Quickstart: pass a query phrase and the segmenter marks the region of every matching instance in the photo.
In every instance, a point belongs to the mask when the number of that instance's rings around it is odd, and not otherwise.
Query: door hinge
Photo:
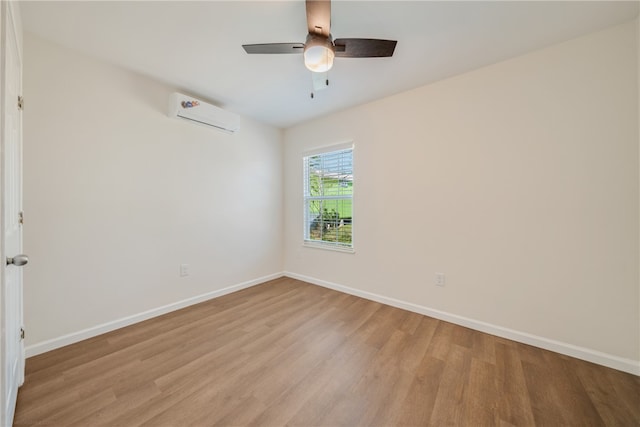
[[[20,339],[23,340],[24,340],[25,336],[25,330],[22,328],[20,328]]]
[[[24,223],[24,213],[25,212],[21,211],[19,213],[19,224],[23,225]]]
[[[24,106],[24,100],[22,96],[18,96],[18,110],[23,110]]]

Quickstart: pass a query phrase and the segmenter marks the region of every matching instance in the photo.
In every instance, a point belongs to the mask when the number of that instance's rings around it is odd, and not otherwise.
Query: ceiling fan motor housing
[[[331,35],[327,37],[320,34],[313,34],[309,33],[307,36],[304,49],[304,59],[305,65],[311,72],[325,72],[331,69],[333,65],[333,61],[335,57],[335,49]]]

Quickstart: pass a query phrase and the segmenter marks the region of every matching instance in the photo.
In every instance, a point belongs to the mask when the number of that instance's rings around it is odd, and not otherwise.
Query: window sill
[[[303,244],[304,247],[327,250],[331,251],[347,253],[355,253],[354,247],[347,247],[328,244],[319,243],[307,241],[304,241]]]

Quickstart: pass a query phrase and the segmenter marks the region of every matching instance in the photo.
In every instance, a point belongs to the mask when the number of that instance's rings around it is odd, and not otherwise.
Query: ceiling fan
[[[305,43],[281,43],[249,44],[243,45],[244,50],[249,54],[303,54],[305,66],[312,72],[314,90],[319,90],[328,86],[328,79],[325,74],[332,68],[335,57],[356,58],[392,57],[397,41],[391,40],[360,38],[343,38],[333,40],[330,29],[331,17],[331,0],[306,0],[306,10],[308,33]]]

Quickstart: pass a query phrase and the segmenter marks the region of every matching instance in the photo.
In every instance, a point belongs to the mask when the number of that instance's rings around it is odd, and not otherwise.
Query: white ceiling
[[[63,45],[177,86],[189,94],[203,98],[230,110],[279,127],[286,127],[319,116],[423,85],[633,19],[638,13],[638,2],[592,1],[517,2],[348,1],[333,1],[332,6],[332,33],[335,39],[351,37],[394,39],[399,41],[393,58],[359,59],[337,58],[329,76],[331,86],[311,99],[311,76],[304,66],[301,55],[246,55],[241,44],[279,42],[304,42],[307,33],[304,1],[188,1],[88,2],[29,1],[20,3],[25,30]]]

